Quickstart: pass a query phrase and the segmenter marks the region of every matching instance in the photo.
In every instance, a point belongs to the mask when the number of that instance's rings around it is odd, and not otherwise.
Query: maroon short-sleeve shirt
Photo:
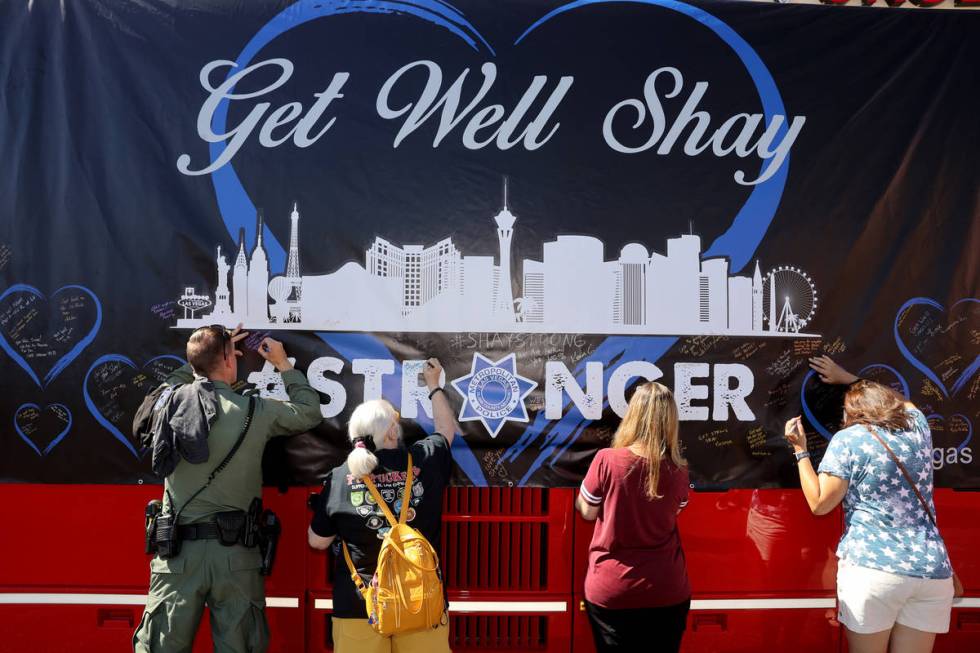
[[[583,501],[600,509],[590,548],[585,586],[585,597],[590,603],[610,609],[657,607],[678,604],[690,598],[691,593],[684,554],[677,526],[677,513],[688,501],[689,478],[687,470],[666,459],[661,462],[659,489],[662,498],[651,500],[646,497],[647,460],[634,454],[627,448],[599,450],[579,490]]]

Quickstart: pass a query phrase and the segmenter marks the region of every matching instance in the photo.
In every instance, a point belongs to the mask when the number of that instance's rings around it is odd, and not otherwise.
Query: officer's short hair
[[[187,359],[196,374],[206,376],[217,370],[222,362],[230,354],[234,356],[233,352],[229,352],[230,344],[230,336],[224,327],[216,326],[201,327],[193,332],[188,341],[186,349]]]

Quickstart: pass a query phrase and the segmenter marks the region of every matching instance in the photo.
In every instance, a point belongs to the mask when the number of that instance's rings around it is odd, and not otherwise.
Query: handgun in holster
[[[261,514],[259,522],[258,537],[258,541],[262,558],[262,562],[260,570],[261,575],[266,576],[270,575],[274,565],[277,549],[278,540],[281,534],[281,523],[277,516],[271,510],[265,509]]]

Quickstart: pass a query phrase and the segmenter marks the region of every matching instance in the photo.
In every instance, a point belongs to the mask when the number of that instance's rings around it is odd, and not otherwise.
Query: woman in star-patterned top
[[[926,416],[902,396],[886,386],[852,375],[825,356],[811,362],[825,382],[846,384],[843,428],[834,435],[816,472],[812,466],[800,416],[787,421],[784,434],[796,453],[802,489],[813,514],[824,515],[844,502],[845,529],[837,549],[839,621],[845,626],[850,653],[878,653],[891,652],[926,653],[932,650],[936,632],[948,632],[953,592],[952,569],[943,539],[934,523],[932,439]]]

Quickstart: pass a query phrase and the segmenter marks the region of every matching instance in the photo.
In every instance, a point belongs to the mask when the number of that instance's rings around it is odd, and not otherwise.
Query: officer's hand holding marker
[[[283,372],[292,369],[292,365],[289,361],[282,343],[269,337],[265,337],[262,341],[258,349],[258,353],[266,360],[273,364],[279,372]]]

